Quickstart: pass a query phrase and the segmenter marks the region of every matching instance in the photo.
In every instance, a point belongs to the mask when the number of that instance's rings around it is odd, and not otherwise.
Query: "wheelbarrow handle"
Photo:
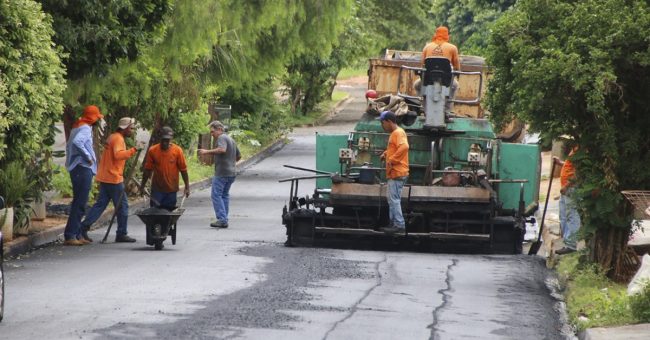
[[[182,209],[186,198],[188,196],[184,195],[183,195],[180,206],[179,208]]]
[[[161,206],[160,202],[154,198],[152,196],[150,192],[145,188],[143,191],[143,193],[149,197],[151,201],[153,201],[155,205],[157,205],[159,207]]]

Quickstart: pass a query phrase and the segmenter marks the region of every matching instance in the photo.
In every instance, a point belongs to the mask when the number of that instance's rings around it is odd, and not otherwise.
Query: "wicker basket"
[[[620,192],[630,201],[630,203],[634,206],[636,211],[636,215],[641,216],[645,218],[650,218],[650,191],[644,190],[628,190]]]

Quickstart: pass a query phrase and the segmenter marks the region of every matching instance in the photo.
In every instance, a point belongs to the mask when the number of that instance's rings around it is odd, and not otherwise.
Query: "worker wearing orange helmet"
[[[442,57],[447,58],[450,62],[452,67],[452,71],[460,71],[460,62],[458,48],[453,44],[449,42],[449,32],[448,28],[444,26],[441,26],[436,29],[436,32],[431,41],[423,49],[421,62],[423,67],[426,58],[433,57]],[[445,113],[449,113],[451,110],[451,100],[455,99],[455,94],[459,86],[456,78],[454,77],[450,90],[449,97],[450,100],[447,100],[445,106]]]
[[[85,213],[93,178],[97,173],[97,158],[93,146],[92,128],[104,118],[98,107],[93,105],[89,105],[84,108],[82,115],[73,125],[66,146],[66,169],[69,173],[73,191],[73,199],[71,203],[70,210],[64,233],[64,245],[69,246],[78,246],[90,243],[86,230],[82,229],[81,224],[81,220]]]

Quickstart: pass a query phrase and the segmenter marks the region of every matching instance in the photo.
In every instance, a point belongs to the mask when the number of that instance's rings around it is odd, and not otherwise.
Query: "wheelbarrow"
[[[137,212],[136,214],[146,226],[146,245],[153,245],[156,250],[160,250],[164,247],[163,243],[170,235],[173,246],[176,244],[177,226],[177,222],[179,218],[183,213],[185,209],[179,208],[170,211],[166,209],[155,207],[151,207]]]

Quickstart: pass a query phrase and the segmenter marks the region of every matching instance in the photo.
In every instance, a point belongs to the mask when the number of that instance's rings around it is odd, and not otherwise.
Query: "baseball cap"
[[[173,129],[168,126],[165,126],[161,128],[160,133],[160,139],[172,139],[174,135]]]
[[[377,119],[381,121],[385,121],[387,120],[396,123],[396,114],[391,111],[383,111]]]
[[[132,125],[135,125],[135,119],[133,118],[128,117],[124,117],[120,119],[118,123],[118,127],[122,129],[125,129]]]

